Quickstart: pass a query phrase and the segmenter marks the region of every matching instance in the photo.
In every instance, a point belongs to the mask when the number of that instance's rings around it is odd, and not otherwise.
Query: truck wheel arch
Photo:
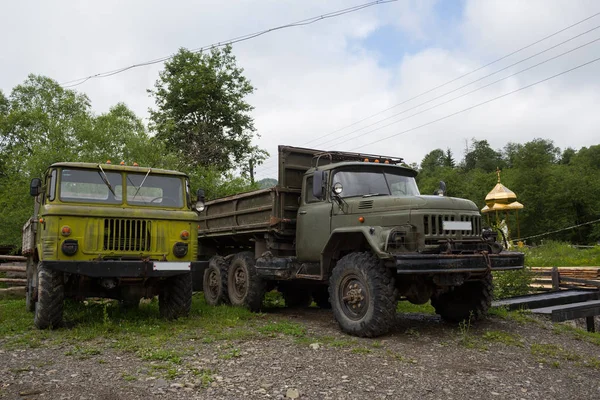
[[[361,227],[352,229],[348,228],[333,231],[321,254],[321,262],[323,269],[324,275],[328,276],[338,260],[346,254],[353,252],[369,251],[381,258],[386,254],[380,250],[372,235],[368,231],[368,227],[363,228]]]

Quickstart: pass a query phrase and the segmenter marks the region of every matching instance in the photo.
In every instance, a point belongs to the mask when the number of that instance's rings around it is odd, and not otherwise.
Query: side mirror
[[[444,181],[440,181],[439,186],[439,188],[434,191],[434,195],[443,196],[445,195],[446,191],[446,185]]]
[[[314,197],[320,200],[323,199],[324,195],[323,190],[325,178],[325,171],[321,170],[316,170],[313,176],[313,182],[312,193]]]
[[[33,178],[30,184],[30,195],[36,197],[34,196],[38,196],[41,192],[41,189],[42,183],[40,178]]]
[[[197,192],[197,200],[196,205],[195,207],[197,212],[201,212],[204,211],[205,207],[205,193],[203,189],[198,189]]]

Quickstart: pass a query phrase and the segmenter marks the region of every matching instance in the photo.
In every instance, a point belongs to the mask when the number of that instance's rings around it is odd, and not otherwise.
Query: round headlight
[[[205,205],[204,201],[200,200],[199,199],[196,203],[196,207],[195,205],[197,211],[200,212],[204,211],[205,207]]]
[[[343,190],[343,187],[341,183],[338,182],[333,185],[333,192],[337,195],[341,194]]]

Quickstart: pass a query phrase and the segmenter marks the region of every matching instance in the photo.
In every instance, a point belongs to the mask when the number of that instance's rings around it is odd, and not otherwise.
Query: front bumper
[[[394,264],[398,274],[419,274],[442,273],[455,273],[472,272],[476,273],[485,272],[489,270],[493,271],[516,270],[523,269],[524,263],[524,254],[519,252],[504,251],[499,254],[425,254],[417,253],[399,254],[394,256]]]
[[[53,270],[95,278],[111,277],[118,278],[156,278],[173,276],[192,272],[203,267],[204,262],[179,262],[137,261],[104,261],[44,261],[43,264]]]

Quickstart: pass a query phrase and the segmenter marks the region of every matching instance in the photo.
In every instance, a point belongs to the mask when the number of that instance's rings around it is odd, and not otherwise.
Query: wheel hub
[[[368,309],[369,298],[368,291],[363,280],[355,276],[350,276],[345,278],[340,286],[340,297],[342,301],[342,310],[349,318],[357,320],[361,319],[366,313]]]

